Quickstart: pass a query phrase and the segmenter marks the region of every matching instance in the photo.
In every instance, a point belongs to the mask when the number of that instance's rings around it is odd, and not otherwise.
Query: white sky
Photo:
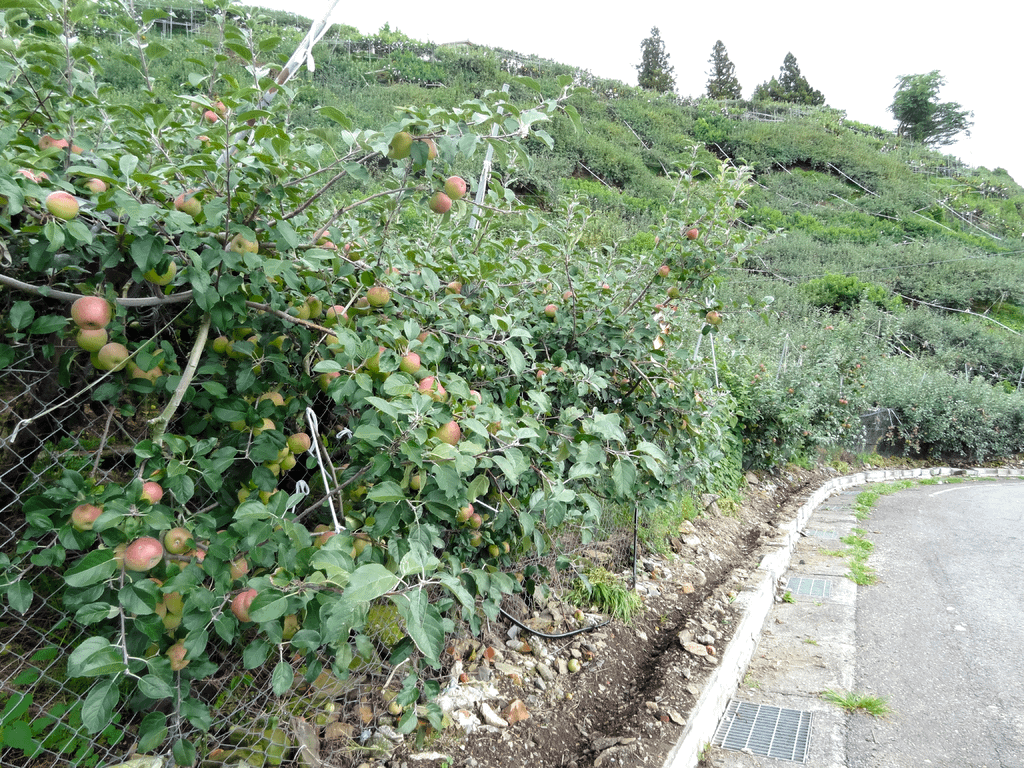
[[[677,94],[697,97],[705,92],[712,48],[721,38],[747,98],[757,85],[778,74],[786,53],[793,52],[803,76],[825,95],[827,105],[846,111],[849,119],[894,130],[896,124],[889,112],[897,76],[939,70],[947,81],[939,100],[957,102],[975,113],[971,136],[941,150],[970,164],[1005,168],[1018,183],[1024,184],[1024,140],[1021,135],[1022,108],[1019,87],[1024,60],[1021,54],[1024,5],[1004,0],[980,0],[967,6],[947,0],[914,1],[876,0],[834,4],[797,0],[776,3],[754,0],[699,4],[661,0],[603,5],[561,0],[527,4],[474,2],[455,4],[379,0],[375,2],[340,2],[333,19],[369,35],[387,24],[414,39],[438,43],[465,41],[531,54],[588,70],[601,77],[636,85],[641,43],[657,25],[675,72]],[[327,0],[262,0],[256,4],[316,17],[327,7]]]

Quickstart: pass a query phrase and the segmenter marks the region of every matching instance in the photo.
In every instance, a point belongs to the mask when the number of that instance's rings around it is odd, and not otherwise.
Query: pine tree
[[[720,39],[715,44],[709,62],[712,66],[707,85],[707,96],[712,99],[740,99],[742,95],[740,83],[735,76],[735,65],[730,61],[725,47]]]
[[[669,57],[665,50],[665,45],[661,38],[657,27],[652,27],[651,36],[645,39],[641,44],[642,56],[641,64],[635,66],[639,73],[638,78],[638,86],[663,93],[672,91],[675,87],[674,68],[668,64]]]
[[[787,53],[780,71],[780,76],[760,85],[756,88],[753,96],[754,100],[765,100],[810,105],[815,106],[824,104],[825,98],[821,92],[810,87],[809,82],[801,75],[796,59],[792,53]]]

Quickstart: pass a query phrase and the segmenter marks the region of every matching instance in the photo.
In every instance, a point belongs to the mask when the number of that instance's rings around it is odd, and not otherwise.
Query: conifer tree
[[[657,27],[652,27],[651,36],[645,39],[641,44],[642,58],[640,65],[635,65],[639,73],[638,78],[638,83],[640,87],[663,93],[672,91],[675,87],[674,68],[668,64],[669,57],[665,50],[665,45],[661,38]]]
[[[723,42],[719,39],[715,44],[709,62],[712,66],[707,85],[707,96],[712,99],[741,99],[741,86],[735,75],[735,66],[730,60]]]
[[[765,100],[810,105],[815,106],[824,104],[825,98],[821,92],[810,87],[809,83],[802,75],[796,60],[792,53],[787,53],[780,71],[780,76],[760,85],[756,88],[753,96],[754,100]]]

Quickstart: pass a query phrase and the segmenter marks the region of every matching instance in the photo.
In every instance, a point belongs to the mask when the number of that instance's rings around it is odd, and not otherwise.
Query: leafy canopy
[[[896,94],[889,109],[899,124],[897,134],[925,144],[940,146],[952,144],[958,134],[964,132],[969,136],[973,113],[954,102],[938,102],[938,91],[946,82],[937,69],[927,74],[915,75],[904,75],[897,78]]]

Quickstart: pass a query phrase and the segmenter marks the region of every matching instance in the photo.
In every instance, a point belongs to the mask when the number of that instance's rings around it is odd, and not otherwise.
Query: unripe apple
[[[409,156],[413,140],[412,135],[406,131],[400,131],[394,135],[389,145],[389,150],[386,156],[394,160],[400,160]]]
[[[399,370],[411,375],[415,375],[421,368],[421,360],[419,355],[414,352],[408,352],[399,360]]]
[[[488,547],[488,551],[489,555],[493,558],[499,557],[502,552],[500,547],[496,544],[490,544]]]
[[[460,508],[456,516],[457,522],[464,524],[468,523],[474,513],[474,509],[471,503]]]
[[[366,296],[367,300],[372,307],[382,307],[389,303],[391,296],[390,292],[385,286],[375,285],[368,290]]]
[[[364,365],[368,371],[375,374],[380,372],[381,355],[387,350],[384,346],[379,346],[377,352],[366,360]]]
[[[571,299],[575,296],[574,292],[571,290],[567,290],[563,292],[562,297],[565,302]]]
[[[122,369],[130,356],[130,353],[124,345],[116,342],[112,342],[105,345],[96,353],[98,366],[99,370],[114,371]]]
[[[79,531],[87,531],[92,530],[95,522],[102,513],[102,507],[97,506],[90,504],[83,504],[76,507],[71,514],[71,522],[73,527]]]
[[[419,472],[411,476],[409,480],[409,488],[414,491],[419,491],[422,486],[422,476]]]
[[[340,377],[340,372],[336,371],[322,373],[318,377],[318,382],[322,391],[327,392],[330,386],[331,382]]]
[[[76,342],[81,349],[90,352],[98,352],[108,341],[108,335],[106,330],[102,328],[100,329],[80,329],[76,335]]]
[[[556,318],[558,306],[554,304],[547,304],[544,309],[544,313],[548,318],[552,319]]]
[[[311,439],[309,435],[305,433],[296,433],[287,438],[287,446],[290,451],[295,454],[300,454],[308,450],[311,446]]]
[[[68,220],[75,218],[78,214],[79,210],[79,203],[72,195],[67,192],[62,190],[51,192],[45,199],[45,204],[48,211],[57,218]]]
[[[144,278],[148,281],[158,286],[164,286],[170,284],[173,280],[177,272],[177,264],[173,260],[169,262],[167,269],[163,272],[158,272],[157,268],[151,269],[144,274]]]
[[[144,483],[141,492],[141,499],[148,501],[151,504],[157,504],[161,499],[164,492],[162,487],[156,482],[149,481]]]
[[[674,299],[680,297],[681,293],[677,285],[673,285],[668,288],[667,293],[668,297]]]
[[[249,564],[244,557],[239,557],[231,562],[229,570],[230,577],[232,581],[240,579],[248,573],[250,568]]]
[[[328,308],[325,313],[324,325],[328,327],[332,327],[337,324],[348,324],[348,316],[344,306],[340,305],[335,305]]]
[[[309,307],[309,317],[312,319],[317,319],[323,314],[324,308],[323,303],[316,295],[311,295],[306,298],[306,303]]]
[[[251,588],[242,591],[234,597],[231,603],[231,610],[238,620],[245,623],[250,621],[249,608],[257,593],[256,589]]]
[[[427,147],[428,151],[427,159],[430,160],[436,159],[438,155],[438,151],[435,143],[433,139],[427,138],[417,140],[422,141]]]
[[[430,210],[438,214],[445,214],[451,209],[452,201],[449,196],[442,192],[435,192],[431,197],[428,203]]]
[[[470,528],[475,529],[479,529],[482,525],[483,520],[479,513],[474,512],[470,516],[469,520],[467,521]]]
[[[176,210],[183,212],[189,215],[194,219],[198,217],[202,211],[202,206],[199,200],[196,196],[196,190],[190,190],[180,194],[175,198],[173,203]]]
[[[247,240],[240,232],[230,240],[228,245],[227,250],[241,254],[246,253],[250,253],[254,254],[258,253],[259,247],[257,242]]]
[[[71,309],[71,316],[76,325],[83,330],[96,330],[104,328],[110,323],[112,315],[110,304],[100,296],[83,296],[73,303]]]
[[[469,544],[474,547],[479,547],[483,544],[483,539],[482,535],[479,531],[475,531],[469,538]]]
[[[722,317],[720,313],[714,310],[710,310],[705,316],[706,322],[714,326],[720,326],[722,323]]]
[[[658,275],[663,278],[669,277],[671,270],[670,265],[664,264],[659,267],[658,271]]]
[[[91,178],[84,183],[85,188],[89,190],[93,195],[98,195],[107,190],[107,185],[103,180],[96,178]]]
[[[282,629],[282,640],[291,640],[301,627],[297,614],[288,614],[283,618]]]
[[[295,455],[289,452],[285,457],[279,460],[279,464],[282,472],[289,472],[297,463],[297,459]]]
[[[182,527],[175,527],[168,531],[164,536],[164,545],[166,549],[170,554],[181,555],[185,554],[189,548],[188,543],[192,538],[192,534],[186,529]]]
[[[130,543],[124,552],[124,567],[129,570],[139,572],[147,571],[159,564],[164,555],[164,548],[160,541],[152,537],[146,536],[137,539]]]
[[[433,436],[438,438],[442,442],[453,446],[457,445],[461,438],[461,429],[456,421],[452,420],[437,428],[433,433]]]
[[[460,281],[452,281],[447,284],[445,291],[447,294],[454,295],[461,294],[463,286]]]
[[[699,236],[699,230],[696,228],[691,228],[685,232],[685,236],[690,240],[696,240]]]
[[[162,599],[168,613],[180,615],[183,613],[183,597],[179,591],[164,594]]]
[[[129,360],[127,369],[130,377],[134,379],[140,379],[155,383],[164,373],[160,366],[158,365],[148,370],[144,370],[133,362]]]
[[[452,201],[461,199],[465,194],[467,190],[467,184],[463,178],[456,176],[450,176],[445,182],[443,191]]]

